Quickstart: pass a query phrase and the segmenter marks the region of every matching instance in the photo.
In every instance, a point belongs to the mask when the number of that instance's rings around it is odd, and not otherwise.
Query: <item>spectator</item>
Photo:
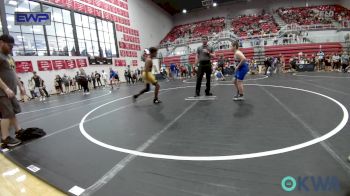
[[[80,81],[82,80],[79,79],[80,75],[78,70],[76,73],[75,80],[78,85],[78,90],[80,91],[82,87]]]
[[[126,69],[124,72],[124,76],[127,83],[128,84],[130,84],[130,81],[128,76],[128,72]]]
[[[220,81],[224,81],[225,79],[223,73],[222,75],[221,67],[218,67],[215,71],[214,76],[215,74],[215,80]]]
[[[328,55],[327,55],[325,59],[325,71],[331,71],[332,69],[332,57]]]
[[[104,84],[104,88],[107,86],[108,82],[108,77],[106,71],[105,73],[103,69],[102,71],[102,77]]]
[[[92,84],[92,82],[91,75],[87,75],[87,78],[89,90],[93,87]]]
[[[220,71],[223,72],[225,64],[225,60],[223,55],[221,54],[219,59],[218,62],[218,68],[220,68]]]
[[[320,70],[324,69],[325,65],[325,55],[323,51],[321,51],[317,53],[318,59],[318,66],[319,70]]]
[[[98,87],[102,86],[101,80],[101,76],[96,70],[95,72],[95,76],[97,84]]]
[[[21,94],[20,97],[20,101],[23,102],[24,102],[30,99],[28,95],[25,93],[26,94]],[[20,77],[18,79],[20,83],[23,87],[24,88],[24,92],[26,92],[24,84]]]
[[[264,62],[265,68],[265,74],[263,75],[267,75],[268,72],[270,67],[272,66],[272,57],[267,57]]]
[[[307,42],[308,32],[304,32],[303,35],[303,43],[306,43]]]
[[[185,65],[187,65],[188,77],[191,78],[192,76],[192,65],[188,63]]]
[[[115,72],[111,67],[110,70],[110,78],[109,76],[110,81],[111,91],[114,89],[113,86],[116,81],[116,85],[118,89],[119,87],[119,81],[120,83],[118,72]],[[125,77],[125,72],[124,75]],[[126,70],[125,71],[126,73]]]
[[[79,77],[78,75],[79,82],[83,88],[84,92],[84,95],[88,95],[90,94],[89,90],[88,81],[88,77],[84,69],[82,68],[78,69],[80,70]]]
[[[128,66],[127,73],[128,81],[129,79],[129,84],[132,84],[130,83],[134,84],[135,82],[132,76],[132,72],[129,64]]]
[[[73,92],[71,91],[76,91],[76,87],[77,83],[75,77],[71,78],[70,79],[70,89],[71,87],[70,91]]]
[[[41,83],[42,91],[46,97],[50,97],[49,93],[47,92],[46,87],[44,81],[45,80],[41,80]]]
[[[35,88],[35,84],[32,79],[29,79],[28,82],[28,90],[30,91],[31,95],[31,99],[35,99],[35,97],[37,97],[36,93],[34,92]]]
[[[278,39],[276,35],[273,40],[273,45],[278,45]]]
[[[171,63],[170,66],[170,78],[174,80],[176,77],[176,65],[173,63]]]
[[[340,62],[341,64],[340,59],[340,55],[339,57],[338,53],[334,53],[336,54],[333,54],[332,58],[333,66],[333,70],[336,71],[340,71]]]
[[[70,81],[66,74],[64,74],[63,78],[62,76],[62,81],[65,87],[65,91],[63,92],[68,93],[70,92],[69,84],[70,86]]]
[[[348,70],[349,62],[349,55],[345,52],[344,52],[341,57],[342,70],[345,74]]]
[[[58,75],[56,75],[55,82],[55,87],[57,94],[63,94],[62,82],[62,78]]]
[[[42,79],[38,76],[36,72],[33,72],[33,75],[32,80],[34,81],[35,85],[35,89],[39,91],[41,96],[40,99],[40,101],[44,101],[45,100],[45,96],[43,90],[42,83]]]
[[[96,81],[95,74],[93,73],[91,73],[91,79],[93,86],[94,89],[96,89]]]
[[[8,35],[2,35],[0,38],[0,111],[2,119],[1,120],[1,143],[6,147],[13,147],[18,145],[22,142],[17,139],[10,136],[9,131],[10,127],[14,126],[16,133],[17,138],[23,131],[18,122],[16,115],[21,112],[20,106],[16,98],[17,86],[19,87],[21,95],[25,95],[25,90],[20,82],[16,73],[14,70],[15,66],[15,62],[11,56],[13,45],[14,47],[14,38]]]

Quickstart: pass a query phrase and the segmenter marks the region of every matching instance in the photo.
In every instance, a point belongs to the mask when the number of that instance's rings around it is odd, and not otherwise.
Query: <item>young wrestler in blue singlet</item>
[[[234,81],[235,87],[237,91],[237,95],[232,99],[235,101],[240,101],[244,100],[243,91],[243,81],[246,75],[249,71],[249,65],[247,61],[246,62],[246,58],[244,55],[239,49],[239,43],[240,42],[236,41],[232,43],[232,44],[235,60],[238,63],[236,67],[236,71],[234,75],[235,79]]]

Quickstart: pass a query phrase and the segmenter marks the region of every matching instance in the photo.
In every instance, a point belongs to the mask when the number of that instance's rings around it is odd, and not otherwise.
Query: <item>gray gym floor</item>
[[[41,127],[47,132],[47,136],[22,145],[3,154],[24,168],[32,164],[41,169],[37,173],[32,173],[68,194],[71,187],[78,186],[86,191],[81,195],[126,196],[169,196],[182,195],[249,196],[264,195],[269,196],[292,195],[346,195],[350,190],[350,165],[347,161],[347,157],[350,153],[350,141],[349,124],[332,137],[319,143],[289,152],[277,153],[278,150],[304,143],[327,134],[344,121],[344,110],[335,102],[323,96],[329,96],[350,110],[350,75],[338,73],[300,73],[273,76],[265,79],[261,76],[248,76],[245,88],[245,102],[232,102],[233,88],[230,81],[214,82],[212,92],[217,96],[217,100],[197,101],[185,101],[185,97],[194,96],[194,80],[164,82],[160,83],[162,91],[159,97],[164,102],[159,105],[152,104],[153,92],[140,97],[137,103],[133,103],[130,97],[144,87],[140,84],[131,87],[124,85],[111,93],[107,90],[95,90],[87,97],[79,93],[51,98],[46,103],[32,102],[23,104],[23,114],[18,116],[23,127]],[[311,182],[305,183],[311,188],[309,192],[296,190],[287,194],[281,187],[281,180],[286,176],[298,177],[310,176],[336,176],[340,183],[340,192],[317,192],[312,189]],[[268,156],[246,157],[242,159],[237,155],[250,154],[268,151],[277,152]],[[154,157],[144,157],[117,151],[119,148],[141,152]],[[82,132],[81,128],[99,144],[91,142]],[[220,157],[231,156],[232,160],[211,160]],[[194,159],[201,157],[208,160],[173,160],[176,159]],[[79,126],[85,115],[86,121]]]

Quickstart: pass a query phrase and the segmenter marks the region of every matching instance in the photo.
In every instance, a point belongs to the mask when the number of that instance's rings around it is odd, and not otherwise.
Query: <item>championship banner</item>
[[[65,69],[66,67],[66,62],[63,60],[54,60],[52,61],[53,67],[54,70],[58,70]]]
[[[16,66],[16,72],[19,73],[24,73],[33,72],[33,68],[32,63],[31,61],[17,61],[15,62]]]
[[[39,72],[40,71],[52,71],[53,69],[52,62],[49,60],[38,60],[37,63]]]
[[[78,68],[85,67],[89,66],[88,65],[86,59],[77,59],[76,62]]]
[[[76,64],[75,60],[66,60],[66,67],[64,68],[69,69],[73,69],[77,67]]]

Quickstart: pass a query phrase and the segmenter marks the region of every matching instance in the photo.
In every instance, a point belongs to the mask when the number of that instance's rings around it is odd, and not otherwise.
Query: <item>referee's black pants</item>
[[[204,74],[206,74],[206,78],[207,80],[206,85],[206,89],[205,91],[206,95],[210,93],[210,91],[212,68],[210,61],[206,61],[204,62],[200,62],[200,64],[198,68],[197,76],[196,89],[196,95],[199,96],[200,94],[201,87],[202,81]]]

